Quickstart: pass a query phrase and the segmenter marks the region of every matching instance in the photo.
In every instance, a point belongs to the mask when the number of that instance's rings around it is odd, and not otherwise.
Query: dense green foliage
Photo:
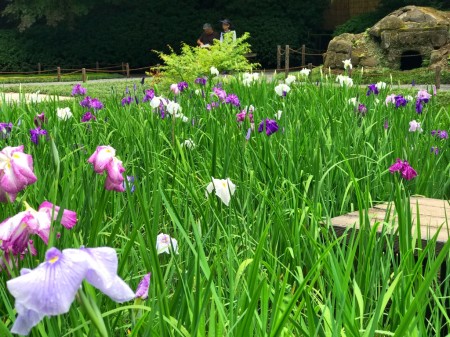
[[[84,292],[101,311],[109,336],[200,336],[313,337],[440,336],[441,326],[449,324],[446,309],[450,289],[448,277],[442,284],[436,273],[443,260],[448,261],[450,242],[442,248],[440,256],[435,253],[435,239],[425,248],[414,234],[408,198],[412,194],[449,199],[450,140],[432,137],[431,130],[449,128],[450,110],[436,103],[438,97],[432,97],[421,115],[416,114],[413,101],[398,109],[383,102],[388,94],[406,92],[388,87],[375,96],[356,86],[343,88],[336,86],[335,78],[322,76],[320,85],[309,81],[293,84],[286,97],[276,96],[274,88],[278,83],[261,80],[248,87],[231,77],[210,79],[204,88],[206,99],[194,93],[200,86],[193,83],[176,98],[189,120],[185,123],[152,110],[148,102],[122,106],[120,100],[125,94],[125,84],[102,99],[106,107],[97,113],[97,120],[86,124],[79,121],[85,111],[76,101],[35,104],[2,105],[2,122],[12,122],[15,126],[10,136],[0,140],[0,148],[25,144],[25,152],[33,156],[37,182],[27,187],[14,204],[0,204],[1,220],[22,211],[22,200],[35,207],[45,199],[77,212],[79,221],[72,230],[65,229],[56,222],[52,224],[53,245],[59,248],[111,246],[117,249],[119,263],[118,274],[134,289],[145,272],[152,272],[149,299],[118,305],[87,284],[83,285]],[[126,168],[125,174],[135,176],[135,191],[122,193],[103,190],[105,176],[96,174],[87,160],[98,145],[112,145]],[[253,104],[256,124],[282,110],[278,131],[270,136],[255,130],[247,141],[248,118],[241,125],[235,120],[239,108],[224,103],[212,111],[205,110],[212,88],[220,81],[227,92],[237,94],[243,107]],[[92,322],[76,300],[67,314],[44,319],[32,332],[33,337],[83,337],[96,335]],[[0,272],[0,331],[2,336],[11,337],[8,331],[16,316],[13,299],[5,286],[6,280],[18,276],[20,267],[34,268],[43,260],[47,245],[36,237],[37,256],[25,255],[10,272]],[[384,200],[394,203],[399,219],[398,241],[391,231],[391,218],[377,225],[384,230],[379,234],[369,227],[369,216],[364,209]],[[237,186],[229,206],[225,206],[213,193],[206,199],[205,190],[212,177],[231,179]],[[361,231],[349,231],[339,238],[333,232],[330,217],[360,209]],[[178,240],[179,255],[156,254],[155,237],[163,231]],[[387,169],[399,157],[408,161],[419,172],[415,180],[405,181]],[[30,142],[29,129],[34,127],[34,116],[44,111],[49,122],[42,127],[49,131],[49,141],[42,137],[38,146]],[[69,105],[75,117],[68,120],[56,119],[55,108]],[[363,118],[348,100],[355,96],[369,109]],[[411,119],[421,120],[424,133],[408,132]],[[136,91],[127,83],[132,95],[142,98],[143,87],[136,81]],[[197,145],[193,150],[181,145],[189,138]],[[439,155],[430,152],[431,145],[440,147]]]
[[[209,48],[203,48],[191,47],[186,44],[183,45],[180,53],[178,54],[173,51],[170,54],[158,53],[164,64],[158,68],[162,71],[160,81],[160,85],[166,86],[183,81],[193,82],[198,77],[210,73],[211,67],[215,67],[219,72],[226,71],[250,71],[258,66],[257,64],[252,64],[246,59],[245,54],[250,52],[250,45],[245,41],[249,38],[249,34],[245,34],[241,37],[236,39],[236,41],[230,41],[221,43],[217,41]]]

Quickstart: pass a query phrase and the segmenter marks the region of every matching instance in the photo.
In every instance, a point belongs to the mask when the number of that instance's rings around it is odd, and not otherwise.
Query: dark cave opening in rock
[[[400,69],[403,70],[410,70],[414,69],[419,68],[423,65],[422,64],[423,59],[421,53],[417,51],[406,51],[402,53],[400,61]]]

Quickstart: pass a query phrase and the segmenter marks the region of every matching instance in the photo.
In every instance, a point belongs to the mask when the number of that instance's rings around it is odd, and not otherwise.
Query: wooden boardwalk
[[[417,230],[416,222],[417,216],[417,206],[419,210],[420,228],[422,242],[425,244],[430,239],[439,231],[436,244],[436,251],[439,252],[444,244],[448,241],[450,234],[450,202],[447,200],[434,199],[421,197],[410,197],[410,203],[413,226],[413,231]],[[369,217],[372,225],[378,222],[384,223],[388,209],[390,208],[389,226],[391,227],[389,231],[393,233],[397,231],[396,216],[394,203],[384,203],[369,209]],[[337,234],[341,235],[349,228],[359,229],[359,211],[355,211],[338,217],[332,218],[331,222]],[[384,227],[378,225],[377,232],[381,233]]]

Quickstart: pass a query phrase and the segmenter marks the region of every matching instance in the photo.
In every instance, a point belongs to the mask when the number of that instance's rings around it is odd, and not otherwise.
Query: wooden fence
[[[64,76],[69,76],[79,74],[82,81],[86,82],[89,73],[112,73],[121,74],[129,78],[130,78],[132,72],[140,71],[145,70],[151,70],[154,66],[141,67],[137,68],[131,68],[129,62],[123,62],[119,64],[105,66],[101,68],[99,62],[96,62],[95,66],[90,68],[81,66],[80,68],[75,67],[69,68],[63,68],[59,66],[51,65],[46,65],[44,71],[42,63],[37,64],[37,71],[16,72],[4,71],[0,71],[0,75],[35,75],[42,76],[55,77],[57,81],[61,81]]]

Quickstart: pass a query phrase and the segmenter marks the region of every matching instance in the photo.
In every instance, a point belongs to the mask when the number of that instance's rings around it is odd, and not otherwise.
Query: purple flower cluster
[[[370,96],[373,92],[374,95],[378,95],[379,93],[379,91],[376,85],[377,84],[370,84],[368,87],[368,92],[367,90],[366,96]]]
[[[142,102],[144,102],[151,101],[155,96],[155,91],[152,89],[147,89],[149,90],[145,90],[145,94],[142,100]]]
[[[221,102],[225,101],[227,97],[226,91],[218,87],[214,87],[213,90],[214,94],[218,97]]]
[[[178,88],[180,92],[182,92],[188,88],[188,83],[184,81],[180,82],[177,85]]]
[[[38,128],[32,129],[30,131],[30,138],[33,143],[37,145],[38,145],[39,140],[39,136],[44,135],[48,135],[48,133],[46,130],[39,128],[41,127],[36,127]]]
[[[240,102],[238,96],[234,94],[228,94],[225,99],[225,103],[227,103],[235,106],[238,107],[240,106]]]
[[[82,86],[81,84],[77,84],[73,87],[71,95],[74,96],[82,96],[86,95],[87,91],[87,89],[83,87]]]
[[[434,136],[435,136],[441,139],[448,139],[449,135],[448,137],[448,132],[444,130],[433,130],[432,132],[431,130],[431,135]]]
[[[200,85],[205,86],[207,81],[207,78],[205,77],[199,77],[195,79],[195,83]]]
[[[268,137],[269,136],[278,131],[279,127],[276,121],[274,120],[268,119],[262,120],[258,127],[258,132],[262,133],[265,129],[265,131]]]
[[[411,167],[407,161],[404,161],[400,159],[397,159],[395,163],[388,168],[391,173],[400,172],[403,178],[407,180],[411,180],[417,176],[417,172]]]
[[[254,123],[253,113],[248,113],[248,115],[246,110],[242,110],[242,111],[236,114],[236,116],[237,122],[241,123],[244,122],[245,118],[248,117],[250,122],[250,123]]]
[[[102,102],[96,98],[91,98],[90,96],[86,96],[80,103],[81,106],[90,109],[99,110],[103,109],[104,106]]]
[[[395,103],[395,108],[398,108],[402,106],[405,107],[408,102],[402,95],[398,95],[394,97]]]
[[[431,96],[426,90],[420,90],[418,93],[416,100],[415,108],[417,113],[420,114],[423,112],[423,108],[426,103],[428,103]]]
[[[209,104],[207,104],[206,108],[209,112],[210,111],[213,109],[218,107],[219,105],[219,103],[217,102],[212,102]]]
[[[128,97],[124,97],[121,101],[122,106],[129,105],[133,102],[133,98],[130,96],[126,96]]]
[[[95,120],[97,119],[95,115],[94,115],[89,111],[88,111],[82,116],[81,121],[82,122],[84,123],[89,121],[91,120]]]
[[[5,138],[11,133],[13,126],[13,124],[11,123],[0,123],[0,134],[1,132],[0,138],[4,139]]]

